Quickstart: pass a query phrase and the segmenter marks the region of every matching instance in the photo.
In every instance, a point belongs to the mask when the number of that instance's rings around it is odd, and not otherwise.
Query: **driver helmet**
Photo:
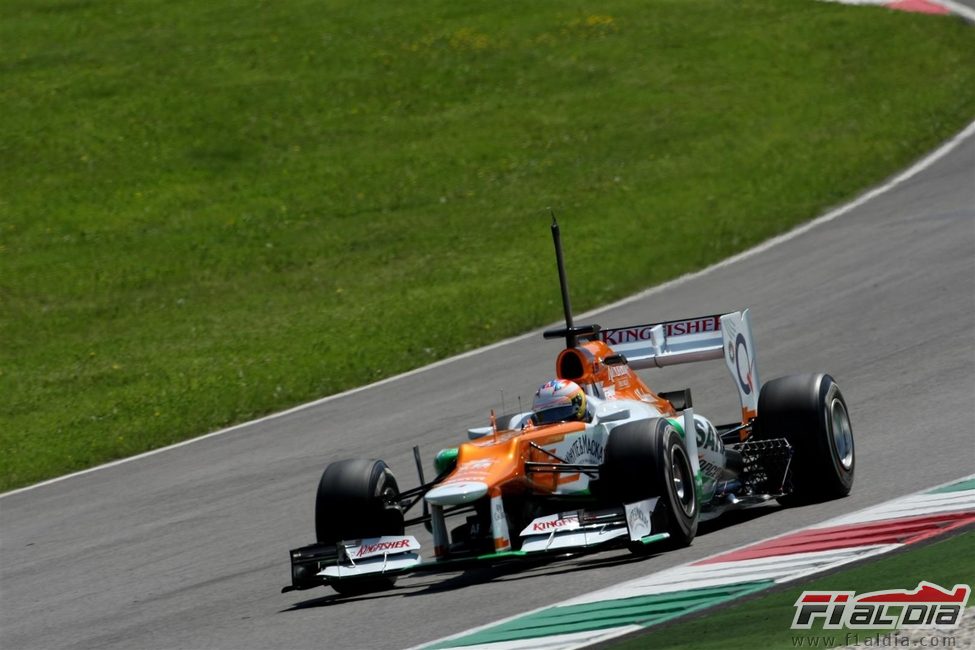
[[[532,407],[532,422],[536,425],[567,421],[582,421],[587,420],[587,401],[585,393],[580,386],[569,380],[554,379],[540,386],[534,396]]]

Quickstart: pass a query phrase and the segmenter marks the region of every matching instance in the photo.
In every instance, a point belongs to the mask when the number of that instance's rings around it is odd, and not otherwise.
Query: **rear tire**
[[[846,402],[838,386],[830,375],[820,373],[791,375],[769,381],[762,387],[759,399],[757,428],[760,439],[786,438],[794,450],[790,466],[793,492],[778,499],[784,506],[819,502],[846,496],[851,490],[855,473],[855,451],[852,429]]]
[[[318,488],[316,500],[316,536],[319,543],[330,544],[386,535],[402,535],[404,531],[403,515],[398,506],[399,488],[391,471],[382,460],[351,459],[331,463],[324,470]],[[395,582],[394,576],[370,576],[364,578],[346,579],[329,583],[337,592],[349,595],[360,594],[392,588]]]
[[[678,431],[668,420],[660,418],[626,423],[615,428],[610,432],[600,476],[601,486],[612,499],[626,503],[659,496],[652,523],[653,533],[666,532],[670,534],[667,547],[688,547],[696,534],[699,513],[694,476],[686,446]],[[636,553],[651,552],[660,546],[632,543],[629,549]]]

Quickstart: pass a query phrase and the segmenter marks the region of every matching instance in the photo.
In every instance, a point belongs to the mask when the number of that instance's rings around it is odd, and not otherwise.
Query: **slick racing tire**
[[[399,488],[391,471],[382,460],[351,459],[331,463],[324,470],[317,490],[315,526],[318,543],[328,544],[386,535],[402,535],[404,531],[403,515],[398,506]],[[395,581],[395,576],[370,576],[362,578],[345,579],[328,583],[338,592],[350,595],[390,589]]]
[[[851,491],[855,472],[855,450],[851,424],[846,402],[838,386],[830,375],[821,373],[789,375],[769,381],[762,387],[759,398],[757,427],[760,439],[785,438],[794,449],[790,465],[792,492],[778,499],[784,506],[818,502],[843,497]]]
[[[686,446],[680,434],[668,420],[660,418],[630,422],[616,427],[610,432],[600,476],[602,487],[615,501],[629,503],[653,497],[659,497],[652,521],[652,533],[667,532],[671,536],[665,546],[682,547],[690,545],[696,533],[699,513],[693,472]],[[655,551],[660,546],[635,543],[630,545],[630,550],[638,553]]]

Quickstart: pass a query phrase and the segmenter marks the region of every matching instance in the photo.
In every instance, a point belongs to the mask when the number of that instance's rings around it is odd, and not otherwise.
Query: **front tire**
[[[388,466],[380,460],[352,459],[330,463],[322,474],[316,497],[316,534],[318,542],[324,544],[336,544],[340,542],[387,535],[402,535],[404,531],[403,515],[398,506],[399,492],[396,480]],[[368,593],[393,588],[395,576],[369,576],[364,578],[346,579],[329,583],[337,592],[348,595]]]
[[[672,547],[689,546],[697,532],[699,510],[693,471],[684,441],[674,426],[666,419],[660,418],[626,423],[615,428],[610,432],[599,480],[611,498],[625,503],[655,497],[660,499],[654,513],[653,532],[669,532],[668,546]],[[635,552],[646,552],[654,547],[636,543],[629,548]]]
[[[846,402],[837,384],[830,375],[821,373],[791,375],[772,380],[762,387],[758,407],[758,431],[761,439],[785,437],[794,450],[790,466],[793,491],[778,500],[785,505],[795,505],[822,501],[844,497],[851,491],[855,473],[855,451],[852,429]]]

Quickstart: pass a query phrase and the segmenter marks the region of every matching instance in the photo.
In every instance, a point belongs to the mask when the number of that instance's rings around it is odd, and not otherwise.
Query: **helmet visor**
[[[536,425],[541,425],[578,419],[579,411],[579,405],[569,404],[554,407],[538,411],[533,416],[533,420]]]

